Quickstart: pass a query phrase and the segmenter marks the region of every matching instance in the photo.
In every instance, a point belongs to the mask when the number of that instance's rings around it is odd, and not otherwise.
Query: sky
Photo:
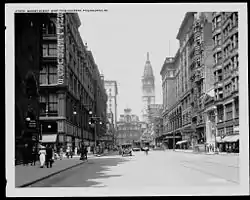
[[[189,10],[184,7],[179,5],[161,4],[104,4],[97,8],[107,9],[107,12],[84,12],[78,13],[82,24],[79,29],[80,34],[84,43],[87,42],[89,50],[92,51],[95,61],[101,73],[103,73],[106,80],[116,80],[118,85],[118,98],[117,96],[118,116],[123,113],[124,109],[128,107],[132,109],[132,113],[137,115],[141,118],[143,105],[142,102],[142,85],[141,81],[147,56],[147,52],[149,52],[149,57],[155,78],[155,103],[162,104],[162,85],[160,71],[166,57],[170,56],[174,56],[179,47],[179,43],[176,37],[180,26],[185,15]]]

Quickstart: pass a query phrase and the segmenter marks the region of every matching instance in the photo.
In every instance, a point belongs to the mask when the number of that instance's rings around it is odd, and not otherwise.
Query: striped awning
[[[225,141],[223,142],[237,142],[239,139],[239,135],[233,135],[229,136],[227,136],[221,140]]]
[[[177,138],[181,138],[181,136],[165,136],[164,139]]]
[[[183,141],[179,141],[175,144],[177,145],[189,142],[186,140],[181,140]]]

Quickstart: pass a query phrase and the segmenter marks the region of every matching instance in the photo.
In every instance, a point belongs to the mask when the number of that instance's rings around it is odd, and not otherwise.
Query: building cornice
[[[184,26],[186,25],[187,21],[190,17],[196,13],[198,12],[187,12],[185,15],[185,16],[182,22],[178,32],[177,35],[176,39],[180,40],[180,37],[183,31]]]

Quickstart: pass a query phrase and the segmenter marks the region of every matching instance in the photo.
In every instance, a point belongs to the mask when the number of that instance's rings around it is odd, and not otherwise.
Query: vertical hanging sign
[[[58,79],[57,84],[64,84],[64,14],[60,12],[58,12],[57,15],[57,71]]]

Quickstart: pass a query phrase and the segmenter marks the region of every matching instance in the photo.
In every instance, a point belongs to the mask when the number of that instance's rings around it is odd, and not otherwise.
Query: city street
[[[96,157],[90,158],[88,162],[49,178],[30,186],[31,187],[89,187],[98,189],[99,188],[126,188],[155,187],[201,186],[236,186],[239,182],[239,169],[238,164],[239,160],[239,156],[230,155],[226,156],[222,155],[207,155],[179,152],[175,152],[168,150],[170,151],[150,151],[147,157],[143,152],[134,152],[134,156],[130,157],[123,157],[118,155],[102,157]]]

